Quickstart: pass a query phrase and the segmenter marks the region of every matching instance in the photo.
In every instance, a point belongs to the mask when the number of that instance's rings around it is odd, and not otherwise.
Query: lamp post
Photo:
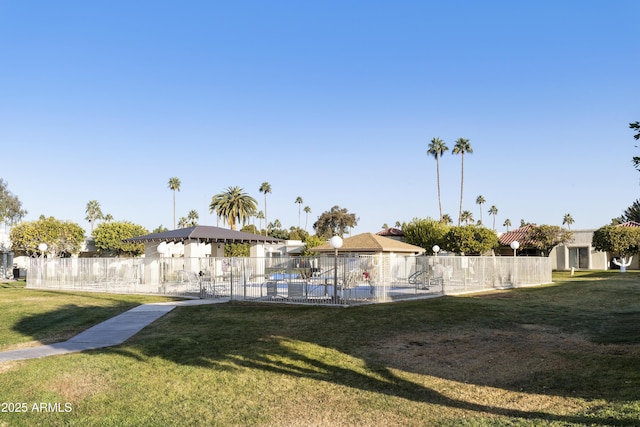
[[[438,252],[440,251],[440,247],[438,245],[434,245],[432,248],[432,250],[434,254],[434,256],[438,257]]]
[[[38,249],[40,252],[41,261],[40,266],[40,284],[42,287],[42,283],[44,279],[44,255],[47,249],[48,249],[48,245],[45,243],[40,243],[38,247]]]
[[[513,264],[514,262],[513,269],[513,277],[512,279],[513,285],[515,288],[516,282],[516,272],[517,268],[516,261],[516,252],[520,245],[518,241],[514,241],[510,244],[511,250],[512,248],[514,253],[514,257]]]
[[[338,249],[342,247],[343,241],[341,237],[336,235],[331,238],[329,242],[331,247],[334,249],[334,302],[337,302],[337,280],[338,274],[337,265],[338,253]]]
[[[513,241],[510,245],[511,249],[513,249],[514,253],[514,257],[516,256],[516,252],[520,245],[518,241]]]

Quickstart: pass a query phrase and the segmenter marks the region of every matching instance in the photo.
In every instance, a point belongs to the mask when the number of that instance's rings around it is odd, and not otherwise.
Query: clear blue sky
[[[319,214],[338,204],[361,218],[353,233],[380,231],[382,224],[438,216],[435,160],[426,154],[430,139],[440,137],[452,148],[457,137],[468,137],[475,153],[465,156],[464,208],[479,219],[478,194],[486,199],[482,214],[485,225],[492,225],[487,210],[495,204],[499,231],[505,219],[559,225],[567,212],[575,219],[572,229],[597,228],[608,223],[639,197],[640,173],[632,169],[631,156],[640,155],[628,123],[639,119],[638,1],[227,1],[0,1],[0,145],[4,154],[0,174],[28,212],[27,221],[43,215],[74,221],[89,229],[84,213],[89,200],[98,200],[104,213],[153,229],[160,225],[173,228],[173,197],[167,183],[172,176],[182,180],[176,203],[178,218],[195,208],[203,225],[217,224],[208,207],[212,196],[230,186],[241,186],[264,207],[259,187],[265,180],[273,186],[267,200],[268,220],[279,219],[285,227],[298,225],[298,195],[310,209],[309,230]],[[443,210],[456,219],[459,205],[461,158],[448,151],[441,161]]]

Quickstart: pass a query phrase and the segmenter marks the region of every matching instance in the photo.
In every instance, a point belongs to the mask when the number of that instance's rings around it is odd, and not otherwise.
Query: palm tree
[[[389,228],[388,224],[386,223],[385,222],[382,226],[382,229],[385,230]]]
[[[493,215],[493,229],[495,232],[495,224],[496,216],[498,212],[498,208],[494,205],[492,205],[489,210],[488,213],[491,215]]]
[[[105,222],[109,222],[113,221],[114,218],[113,217],[111,214],[107,214],[104,216],[104,220]]]
[[[227,222],[232,230],[236,230],[236,225],[239,221],[244,225],[255,212],[257,205],[257,201],[252,197],[245,193],[242,188],[236,186],[227,188],[224,192],[214,195],[210,205],[210,211],[216,211],[220,217]]]
[[[460,217],[462,213],[463,198],[464,178],[464,154],[467,153],[472,154],[473,150],[468,139],[463,138],[459,138],[455,143],[455,145],[451,153],[455,155],[460,154],[461,156],[461,184],[460,199],[459,214],[458,225],[460,225]]]
[[[182,216],[184,217],[180,217],[178,221],[178,227],[181,228],[185,228],[189,227],[189,222],[187,218],[187,217]]]
[[[190,210],[187,216],[188,222],[188,226],[197,226],[198,224],[199,215],[196,210]]]
[[[176,191],[180,191],[180,187],[181,183],[178,177],[172,177],[171,179],[170,177],[168,184],[168,188],[173,191],[173,227],[175,230],[176,226]]]
[[[567,224],[569,231],[571,226],[574,222],[574,220],[570,214],[565,214],[563,219],[563,223],[561,224]]]
[[[442,219],[442,206],[441,202],[440,181],[440,169],[439,164],[440,158],[445,151],[449,150],[444,141],[437,137],[432,139],[428,147],[427,154],[433,155],[436,160],[437,164],[437,180],[438,198],[440,219]]]
[[[453,222],[453,221],[449,214],[444,214],[441,219],[440,222],[447,225],[451,225]]]
[[[476,205],[477,203],[480,207],[480,222],[482,222],[482,206],[486,201],[482,195],[479,195],[476,200]]]
[[[311,208],[309,206],[305,206],[304,209],[303,209],[306,215],[305,224],[305,231],[307,230],[308,222],[308,214],[311,213]]]
[[[303,203],[303,199],[299,196],[298,196],[295,201],[295,203],[299,205],[299,211],[298,215],[299,219],[298,228],[300,228],[300,224],[301,208],[301,204]]]
[[[258,220],[259,218],[259,224],[261,230],[262,228],[262,221],[265,217],[264,218],[264,214],[262,210],[261,210],[257,212],[256,217]]]
[[[465,222],[465,225],[468,225],[470,221],[472,224],[474,221],[473,216],[471,212],[467,210],[466,210],[462,212],[461,216],[461,220]]]
[[[503,224],[503,226],[505,226],[507,230],[508,233],[509,229],[509,228],[512,224],[510,220],[510,219],[506,218]]]
[[[103,218],[103,214],[101,210],[100,203],[96,200],[92,200],[87,203],[86,210],[87,215],[85,219],[90,222],[91,228],[91,232],[93,233],[95,221]]]
[[[271,185],[267,182],[263,182],[259,188],[259,192],[264,193],[264,210],[265,224],[268,224],[267,221],[268,221],[267,210],[267,197],[266,199],[267,194],[272,192],[271,187]],[[267,234],[268,230],[268,225],[266,225],[267,230],[265,231],[265,235]]]

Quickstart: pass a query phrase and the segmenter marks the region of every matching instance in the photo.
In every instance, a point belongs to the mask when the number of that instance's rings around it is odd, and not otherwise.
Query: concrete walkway
[[[117,316],[92,327],[64,342],[15,350],[0,352],[0,363],[4,362],[29,359],[84,351],[118,345],[122,343],[156,320],[172,310],[177,306],[199,305],[226,302],[226,298],[218,300],[189,300],[160,303],[143,304]]]

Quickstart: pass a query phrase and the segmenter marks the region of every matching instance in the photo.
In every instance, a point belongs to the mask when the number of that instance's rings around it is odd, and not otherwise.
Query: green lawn
[[[554,285],[465,296],[347,308],[336,308],[238,303],[179,307],[121,346],[78,354],[0,364],[0,382],[4,402],[25,402],[29,410],[25,413],[0,413],[0,425],[97,425],[101,426],[144,425],[375,426],[460,426],[491,425],[498,426],[639,425],[640,402],[640,273],[587,272],[574,275],[554,273]],[[65,321],[65,310],[77,311],[80,302],[69,303],[68,298],[94,298],[101,311],[107,306],[123,311],[125,305],[136,303],[130,296],[51,293],[51,306],[35,308],[24,319],[37,318],[40,325]],[[29,339],[49,340],[80,328],[72,318],[63,328],[35,327],[44,335],[28,332],[22,319],[14,318],[0,336],[8,346]],[[14,305],[29,305],[28,300],[48,293],[17,288],[0,288],[1,309],[12,300]],[[41,413],[33,410],[41,401],[70,412]]]

